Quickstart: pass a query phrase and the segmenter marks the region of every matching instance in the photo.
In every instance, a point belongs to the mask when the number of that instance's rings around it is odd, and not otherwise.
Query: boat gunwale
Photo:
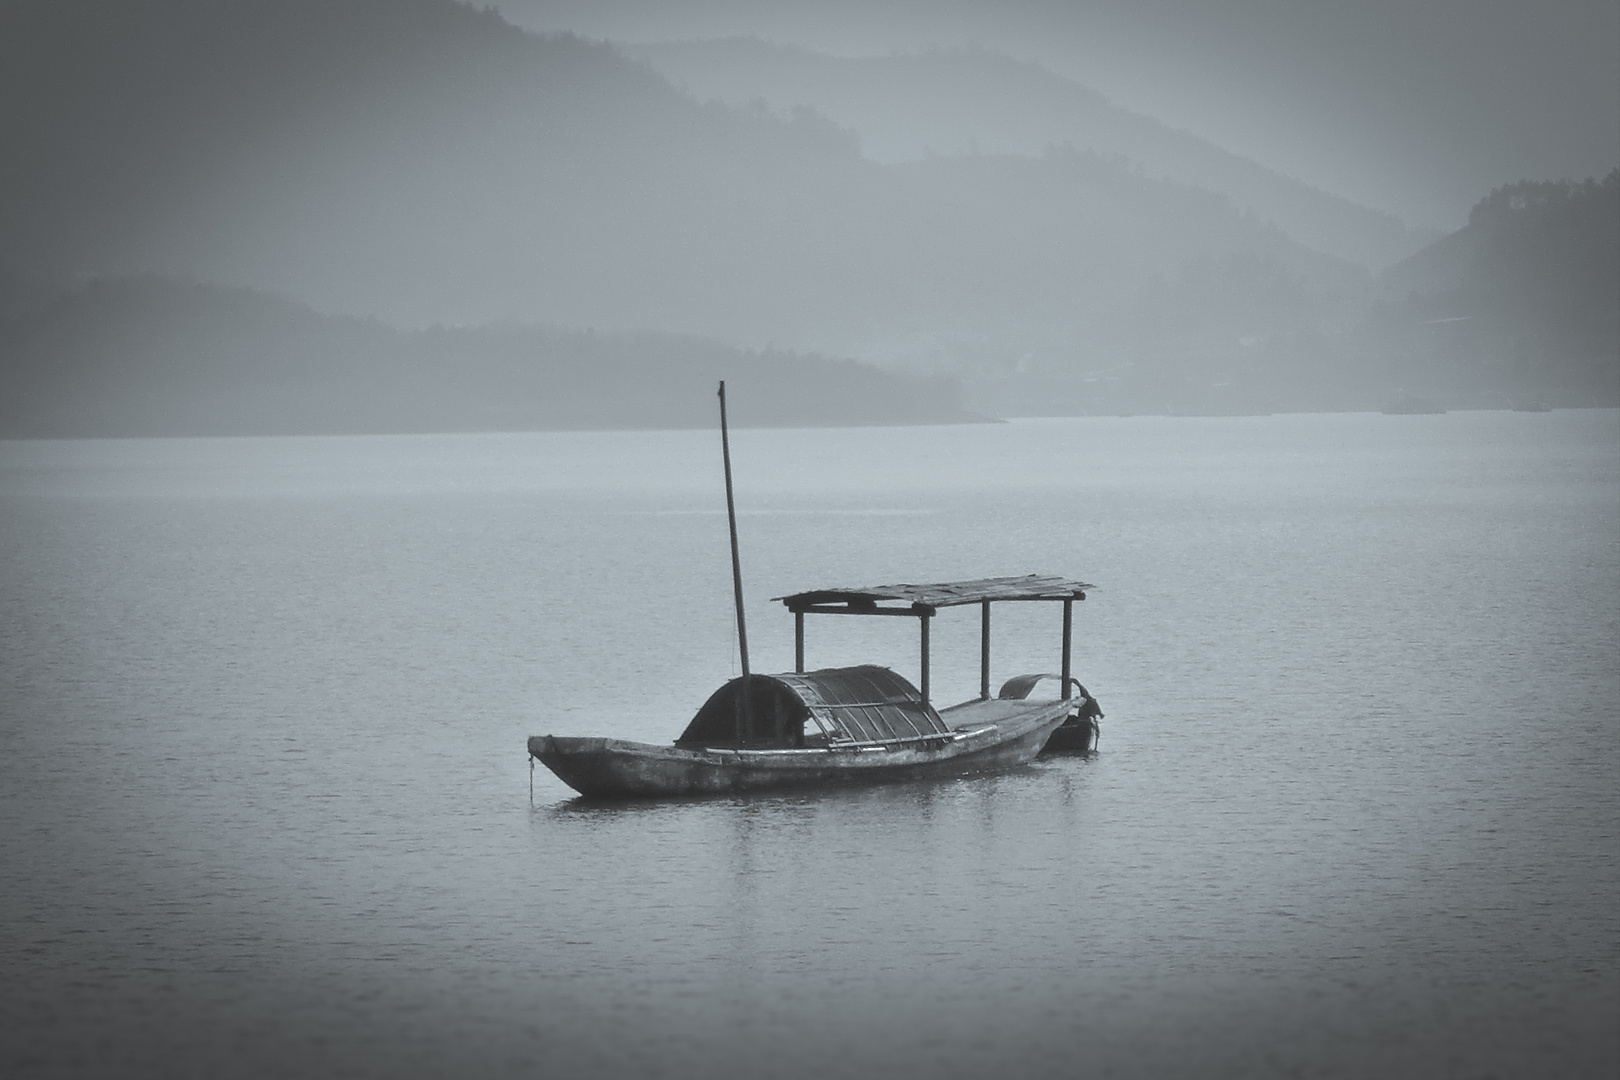
[[[888,745],[812,747],[751,750],[725,747],[689,748],[602,737],[532,736],[528,751],[586,798],[657,798],[801,787],[836,786],[877,781],[935,778],[1013,767],[1034,760],[1053,729],[1064,721],[1069,703],[1060,699],[1048,702],[1031,702],[992,723],[967,727],[935,745]]]
[[[1010,720],[1016,727],[1028,722],[1031,726],[1044,722],[1054,710],[1066,712],[1070,704],[1062,698],[1049,701],[1025,702],[1023,709],[996,722],[923,737],[909,737],[860,743],[843,742],[823,747],[741,749],[729,747],[685,747],[672,744],[657,744],[599,736],[572,736],[542,735],[530,737],[530,754],[545,759],[533,749],[535,743],[544,747],[548,739],[554,752],[562,756],[605,752],[674,761],[684,760],[741,766],[750,764],[819,766],[840,755],[845,756],[841,764],[861,761],[856,755],[887,751],[890,755],[907,754],[933,760],[946,760],[978,749],[973,745],[1002,733]],[[575,750],[562,749],[558,743],[588,744]],[[938,746],[914,745],[937,741]],[[875,765],[885,759],[867,759]]]

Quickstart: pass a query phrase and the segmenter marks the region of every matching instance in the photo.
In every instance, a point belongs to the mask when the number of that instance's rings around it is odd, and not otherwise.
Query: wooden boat
[[[1067,675],[1072,637],[1072,607],[1093,585],[1054,577],[1027,576],[939,584],[820,590],[776,598],[795,613],[797,670],[789,674],[741,676],[726,683],[704,704],[674,745],[665,746],[598,737],[533,736],[528,751],[576,791],[596,797],[652,797],[792,787],[879,783],[984,772],[1027,763],[1045,748],[1054,731],[1078,713],[1069,691],[1079,684]],[[921,623],[921,690],[887,667],[863,666],[804,671],[804,615],[811,613],[911,616]],[[1063,674],[1057,699],[1029,699],[1030,690],[1044,675],[1019,676],[1008,681],[994,699],[989,694],[989,625],[993,601],[1061,601],[1063,609]],[[929,622],[941,607],[979,604],[982,618],[981,696],[938,711],[929,703]]]
[[[533,736],[528,741],[528,753],[583,795],[601,797],[659,797],[775,788],[887,782],[966,774],[1018,765],[1033,759],[1072,712],[1071,689],[1079,684],[1070,677],[1073,603],[1084,600],[1090,584],[1056,577],[1027,576],[924,585],[904,584],[855,589],[826,589],[778,597],[795,615],[795,672],[775,675],[750,673],[726,422],[725,385],[719,389],[722,440],[742,675],[717,689],[671,747],[601,737]],[[886,667],[863,666],[804,671],[804,618],[811,613],[915,617],[921,626],[920,688]],[[1062,603],[1062,669],[1057,700],[1029,700],[1029,692],[1045,675],[1022,676],[1008,681],[994,700],[990,695],[990,620],[992,603],[999,601],[1056,601]],[[979,698],[937,711],[930,701],[929,623],[941,608],[974,604],[981,606],[981,690]]]

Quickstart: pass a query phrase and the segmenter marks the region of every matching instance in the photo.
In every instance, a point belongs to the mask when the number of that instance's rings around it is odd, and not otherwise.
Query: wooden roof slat
[[[966,581],[923,584],[904,583],[849,589],[822,589],[773,598],[794,609],[826,604],[874,604],[879,601],[898,601],[922,607],[935,608],[976,603],[984,601],[1084,599],[1084,593],[1096,586],[1081,581],[1052,576],[1029,575],[1025,576],[984,578]]]
[[[871,666],[829,669],[803,674],[782,674],[769,677],[791,688],[812,713],[853,741],[870,741],[888,738],[949,734],[949,730],[940,720],[937,713],[922,700],[919,692],[900,676],[889,669]]]

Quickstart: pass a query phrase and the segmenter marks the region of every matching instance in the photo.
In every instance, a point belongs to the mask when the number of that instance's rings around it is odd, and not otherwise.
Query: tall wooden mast
[[[725,382],[720,380],[718,393],[720,408],[723,457],[738,637],[743,682],[741,695],[742,707],[737,716],[737,744],[740,749],[743,745],[750,694],[750,671],[739,552],[730,457],[726,405]]]

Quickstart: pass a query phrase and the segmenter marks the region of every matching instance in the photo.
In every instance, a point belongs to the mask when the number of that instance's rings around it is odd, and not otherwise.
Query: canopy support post
[[[928,706],[930,698],[930,640],[929,636],[931,612],[925,611],[920,613],[921,641],[921,658],[920,691],[923,705]]]
[[[1064,599],[1063,604],[1062,643],[1062,684],[1061,697],[1066,700],[1071,697],[1071,655],[1072,633],[1072,615],[1073,603],[1072,599]]]
[[[982,604],[981,635],[981,700],[989,700],[990,696],[990,608],[991,602],[983,599]]]
[[[803,674],[805,670],[805,658],[804,611],[795,611],[795,673]]]

